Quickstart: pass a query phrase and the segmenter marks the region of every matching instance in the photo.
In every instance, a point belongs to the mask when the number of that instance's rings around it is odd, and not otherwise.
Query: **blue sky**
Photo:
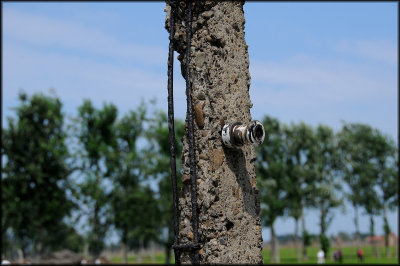
[[[273,116],[286,123],[303,121],[314,126],[320,123],[329,125],[336,131],[341,128],[341,121],[366,123],[381,130],[397,141],[398,131],[398,34],[398,4],[389,2],[343,3],[338,2],[320,3],[249,2],[244,5],[246,22],[245,35],[249,48],[251,83],[250,94],[254,105],[251,111],[253,119],[260,119],[266,114]],[[116,103],[121,114],[137,106],[142,98],[147,100],[156,97],[158,102],[151,108],[168,110],[166,101],[168,34],[164,27],[165,14],[163,2],[106,2],[16,3],[2,3],[3,37],[3,73],[2,96],[3,126],[6,117],[12,115],[11,108],[17,105],[17,92],[22,89],[30,94],[34,92],[54,93],[62,99],[65,113],[73,115],[84,98],[89,98],[99,107],[104,101]],[[185,85],[180,73],[179,63],[175,60],[175,102],[176,116],[183,118],[185,114]],[[353,232],[353,209],[347,205],[345,214],[338,210],[328,234],[340,231]],[[275,228],[278,234],[293,233],[295,223],[290,219],[279,219]],[[318,233],[318,212],[309,209],[306,213],[308,231]],[[397,234],[397,211],[389,215],[389,223]],[[367,216],[361,216],[360,231],[368,231],[369,222]],[[382,234],[382,218],[377,216],[375,229],[378,234]],[[269,239],[269,231],[264,230],[264,239]]]

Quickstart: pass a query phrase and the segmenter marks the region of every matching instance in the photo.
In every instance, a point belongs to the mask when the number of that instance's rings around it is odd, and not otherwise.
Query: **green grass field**
[[[369,246],[363,246],[362,249],[364,253],[364,259],[363,263],[370,264],[396,264],[399,262],[395,256],[395,251],[394,247],[391,247],[391,258],[387,258],[384,247],[377,247],[377,248],[381,255],[380,258],[372,256],[372,248]],[[295,248],[280,248],[280,262],[283,264],[293,264],[297,263],[297,259],[296,252]],[[356,247],[342,247],[343,263],[347,264],[351,263],[358,264],[359,262],[356,255],[357,249]],[[318,247],[309,247],[307,250],[308,260],[302,262],[300,263],[310,264],[317,263],[317,253],[319,249]],[[270,250],[264,249],[263,252],[264,260],[264,264],[270,264]],[[325,261],[326,264],[339,264],[334,262],[331,258],[332,253],[335,251],[335,248],[331,248]]]
[[[387,259],[384,247],[377,247],[378,251],[380,252],[381,256],[380,258],[372,256],[372,248],[369,246],[363,246],[364,258],[363,264],[398,264],[398,260],[395,256],[395,251],[394,247],[391,247],[391,251],[392,257]],[[281,264],[297,264],[297,259],[296,252],[295,248],[288,248],[284,247],[280,249],[280,260]],[[356,256],[356,247],[342,247],[343,261],[344,264],[349,264],[350,263],[357,264],[359,263]],[[301,264],[317,264],[317,259],[316,255],[318,251],[318,247],[309,247],[307,250],[309,259],[305,261],[301,262]],[[155,263],[160,264],[165,264],[165,254],[161,252],[155,254]],[[268,249],[264,249],[263,252],[264,260],[264,264],[270,264],[270,252]],[[154,263],[151,258],[151,256],[144,256],[142,261],[139,263],[144,264],[150,264]],[[335,249],[331,248],[326,260],[325,261],[326,264],[339,264],[331,261],[331,255]],[[128,263],[137,263],[137,255],[129,255],[128,258]],[[122,257],[114,257],[110,259],[112,263],[122,263]],[[173,253],[171,255],[172,263],[174,262]]]

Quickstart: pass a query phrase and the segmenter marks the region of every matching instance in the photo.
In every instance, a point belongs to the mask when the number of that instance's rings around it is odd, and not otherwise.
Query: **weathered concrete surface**
[[[252,106],[249,94],[250,82],[248,48],[244,37],[244,23],[243,2],[233,1],[218,2],[206,1],[196,1],[193,7],[193,14],[190,71],[191,75],[195,134],[199,220],[200,263],[262,263],[262,239],[259,200],[254,165],[254,147],[250,146],[235,150],[224,147],[221,138],[221,131],[224,124],[237,121],[247,123],[251,121],[250,109]],[[182,155],[183,169],[183,185],[179,201],[180,213],[180,244],[192,241],[190,177],[187,138],[183,137],[184,146]],[[182,74],[185,78],[186,16],[186,4],[181,2],[176,16],[174,43],[181,65]],[[191,263],[192,256],[191,252],[183,252],[181,256],[182,263]],[[166,29],[169,30],[170,5],[167,1]]]

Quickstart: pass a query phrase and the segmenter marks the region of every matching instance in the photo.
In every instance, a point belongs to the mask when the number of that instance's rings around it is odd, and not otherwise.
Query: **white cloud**
[[[394,68],[388,73],[376,68],[371,68],[367,66],[356,65],[349,62],[322,59],[314,60],[304,57],[297,57],[285,61],[273,62],[264,62],[256,61],[250,64],[250,69],[253,81],[272,87],[283,88],[279,89],[266,90],[265,92],[274,93],[284,96],[292,95],[296,96],[305,95],[307,99],[326,100],[337,102],[348,101],[350,100],[363,102],[381,97],[386,97],[395,93],[396,77]]]
[[[392,41],[384,40],[343,40],[337,44],[334,48],[336,51],[349,54],[353,54],[367,59],[378,61],[390,64],[397,65],[398,61],[398,52],[396,43]]]
[[[52,87],[63,101],[68,112],[74,111],[84,98],[89,98],[96,104],[100,104],[105,101],[115,103],[122,112],[135,107],[142,98],[147,99],[157,97],[158,101],[157,108],[166,109],[166,93],[167,77],[166,73],[167,49],[159,45],[148,46],[121,41],[107,30],[103,32],[97,28],[88,27],[74,20],[35,15],[10,8],[3,10],[3,105],[4,115],[10,115],[10,107],[16,106],[17,90],[22,89],[29,93],[40,92],[47,92]],[[179,71],[179,64],[175,62],[176,115],[184,118],[185,108],[184,84]]]
[[[47,47],[54,46],[65,49],[72,49],[94,55],[105,57],[110,57],[115,59],[140,60],[141,63],[148,64],[155,64],[164,63],[163,59],[166,58],[167,49],[156,45],[152,46],[128,43],[122,42],[115,37],[105,33],[97,29],[88,27],[73,21],[58,19],[30,14],[9,8],[3,10],[3,31],[5,38],[11,38],[31,45],[35,45],[41,47]]]
[[[106,101],[116,104],[121,113],[134,108],[139,104],[142,98],[147,100],[156,97],[158,101],[156,106],[150,107],[166,109],[167,89],[167,77],[165,68],[157,69],[144,69],[126,64],[119,64],[107,62],[99,62],[93,59],[79,57],[52,52],[39,51],[35,49],[23,47],[14,42],[6,41],[3,44],[3,115],[10,116],[10,108],[16,106],[17,92],[20,88],[28,93],[41,92],[47,93],[50,87],[55,88],[56,93],[63,101],[68,113],[74,112],[84,98],[91,99],[95,105],[99,105]],[[175,67],[175,111],[177,117],[185,117],[185,104],[184,81],[180,74],[180,67]],[[175,66],[180,66],[176,60]]]
[[[380,66],[373,64],[360,64],[350,60],[345,60],[321,58],[313,58],[303,55],[280,61],[252,61],[250,65],[250,71],[252,79],[252,85],[250,91],[254,107],[252,112],[257,118],[264,114],[275,115],[286,122],[302,120],[315,125],[321,123],[330,125],[337,129],[341,127],[341,120],[366,123],[378,128],[396,138],[397,134],[397,71],[396,66]]]
[[[58,94],[63,100],[75,102],[75,104],[80,103],[82,98],[91,98],[94,102],[111,101],[127,106],[131,104],[132,107],[139,102],[141,97],[147,98],[152,95],[158,95],[160,91],[166,86],[166,75],[163,73],[151,72],[130,66],[107,63],[102,63],[88,59],[78,57],[46,52],[40,52],[20,47],[17,45],[5,42],[3,54],[3,93],[5,106],[7,106],[9,101],[15,98],[17,89],[22,88],[30,92],[35,91],[42,91],[54,85]]]
[[[100,102],[105,100],[112,101],[121,106],[132,107],[139,102],[141,97],[148,98],[155,96],[166,110],[166,67],[167,49],[159,46],[145,46],[123,42],[108,32],[103,32],[97,28],[91,28],[70,20],[38,16],[8,8],[3,11],[3,30],[4,36],[3,53],[4,79],[3,94],[5,103],[16,97],[15,89],[22,88],[28,90],[45,90],[53,85],[62,99],[75,105],[85,97]],[[392,57],[398,54],[390,42],[382,41],[342,41],[332,47],[344,55],[351,53],[377,61],[392,64],[378,65],[370,62],[362,65],[346,59],[313,58],[307,55],[299,55],[285,60],[275,61],[263,61],[251,60],[250,71],[252,78],[251,95],[254,105],[252,112],[256,118],[267,113],[292,120],[299,120],[319,122],[334,121],[339,124],[339,120],[367,122],[384,127],[392,136],[397,136],[397,100],[397,70]],[[176,107],[180,116],[184,117],[185,108],[184,85],[179,72],[179,63],[176,63]],[[152,69],[140,67],[150,63]],[[112,58],[111,62],[103,58]]]

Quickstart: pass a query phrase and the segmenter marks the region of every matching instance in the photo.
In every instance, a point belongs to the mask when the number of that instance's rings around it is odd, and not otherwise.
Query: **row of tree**
[[[82,251],[84,244],[88,245],[91,256],[98,257],[104,247],[107,234],[114,227],[119,234],[125,263],[128,249],[143,248],[153,240],[164,246],[169,264],[174,235],[171,185],[169,165],[169,150],[167,116],[163,111],[148,114],[145,103],[119,117],[117,108],[112,104],[105,104],[99,109],[87,100],[79,107],[77,116],[66,121],[60,98],[36,94],[29,97],[22,92],[19,96],[20,104],[15,108],[16,118],[8,118],[7,127],[2,129],[2,254],[12,255],[18,247],[26,255],[40,257],[60,248]],[[305,227],[304,209],[319,208],[321,215],[321,245],[327,252],[329,247],[326,231],[333,218],[332,209],[343,204],[342,195],[346,195],[356,210],[355,223],[358,232],[358,209],[362,207],[371,218],[371,232],[373,236],[373,216],[382,212],[385,222],[385,235],[391,232],[386,217],[387,210],[395,207],[397,200],[397,167],[396,146],[392,140],[366,125],[346,123],[337,135],[329,127],[320,126],[315,129],[303,123],[288,126],[271,117],[265,117],[263,122],[267,135],[264,144],[257,149],[257,175],[260,192],[263,225],[271,228],[274,260],[278,261],[274,223],[278,217],[286,215],[296,219],[295,236],[298,244],[298,220],[302,220],[303,257],[310,239]],[[185,131],[184,122],[178,119],[175,124],[177,157],[181,154],[182,144],[180,140]],[[180,165],[178,165],[178,186],[181,182]],[[155,190],[150,187],[150,183],[157,185]],[[348,188],[344,191],[342,183],[346,183]],[[79,228],[78,224],[86,224],[85,228]]]
[[[321,125],[315,128],[303,123],[286,125],[281,123],[276,118],[267,117],[262,121],[266,131],[266,140],[257,150],[257,175],[262,205],[262,215],[263,225],[271,229],[271,261],[279,263],[279,250],[274,225],[277,218],[283,216],[292,217],[295,221],[294,233],[298,260],[307,258],[306,248],[310,243],[310,236],[306,229],[304,213],[305,208],[314,208],[319,210],[320,216],[320,241],[321,247],[327,255],[330,244],[326,232],[333,219],[333,209],[343,205],[345,198],[351,203],[355,211],[354,223],[359,246],[359,237],[358,212],[361,207],[370,218],[370,235],[374,237],[374,215],[383,214],[386,250],[389,257],[388,237],[391,230],[387,218],[387,208],[392,210],[398,207],[397,148],[393,140],[376,129],[364,124],[352,123],[344,123],[343,128],[336,135],[331,128]],[[298,231],[298,223],[301,218],[302,225],[302,257],[300,253]]]
[[[18,249],[26,256],[34,257],[37,261],[56,249],[65,248],[81,252],[85,243],[93,257],[98,257],[105,245],[105,238],[111,227],[115,228],[120,236],[125,262],[128,248],[143,248],[151,241],[157,241],[165,247],[169,262],[171,245],[173,241],[173,227],[172,206],[169,171],[169,151],[167,118],[164,112],[158,112],[149,118],[144,102],[135,110],[129,112],[119,119],[117,108],[112,104],[104,104],[102,108],[97,108],[87,99],[78,109],[78,115],[66,123],[61,101],[57,98],[38,94],[29,97],[22,92],[19,96],[20,104],[16,109],[16,119],[9,117],[7,127],[2,130],[3,137],[2,154],[2,246],[4,251],[10,255]],[[182,121],[176,121],[177,139],[184,134],[184,126]],[[153,192],[148,182],[158,183],[158,190]],[[177,141],[177,154],[181,152],[182,144]],[[141,148],[139,143],[141,138],[147,141]],[[78,228],[79,223],[86,225]]]

